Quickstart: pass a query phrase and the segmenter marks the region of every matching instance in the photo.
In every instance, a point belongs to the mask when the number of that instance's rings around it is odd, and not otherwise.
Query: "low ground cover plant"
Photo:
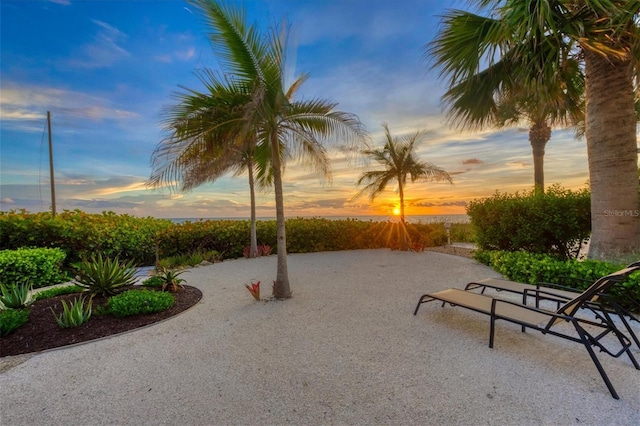
[[[147,314],[159,312],[173,306],[175,300],[174,296],[166,292],[143,289],[141,290],[130,290],[126,291],[110,298],[107,304],[109,313],[117,317],[123,317],[140,314]]]
[[[216,250],[197,250],[190,252],[167,257],[160,259],[156,262],[156,267],[158,270],[167,269],[174,269],[179,267],[194,266],[200,265],[204,261],[214,263],[220,260],[221,258],[219,254]]]
[[[34,301],[38,300],[42,300],[62,295],[78,293],[81,293],[85,291],[85,288],[77,285],[67,285],[65,286],[60,286],[54,287],[44,290],[35,293],[33,297]]]
[[[0,311],[0,337],[5,336],[28,322],[30,311],[27,309],[4,309]]]

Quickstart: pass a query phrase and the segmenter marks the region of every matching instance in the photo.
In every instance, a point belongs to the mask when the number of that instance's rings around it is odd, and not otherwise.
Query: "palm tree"
[[[363,150],[362,153],[383,167],[383,169],[364,172],[358,180],[357,185],[366,184],[356,195],[354,199],[364,194],[369,194],[370,200],[374,200],[376,196],[385,191],[388,184],[394,181],[398,183],[398,188],[400,211],[400,223],[405,224],[405,211],[404,190],[407,183],[407,177],[411,176],[411,183],[419,180],[426,181],[446,182],[453,183],[450,175],[444,170],[430,163],[419,160],[416,156],[415,145],[425,136],[424,132],[419,131],[412,135],[402,138],[392,137],[386,122],[383,126],[385,133],[385,143],[382,149],[371,149]]]
[[[477,0],[478,5],[488,8],[493,19],[463,11],[450,11],[445,16],[443,29],[434,42],[438,47],[432,51],[451,87],[473,79],[483,64],[496,65],[505,54],[514,55],[509,72],[515,82],[530,90],[537,88],[544,94],[547,87],[555,87],[561,79],[556,72],[564,63],[565,58],[572,58],[581,62],[585,75],[585,131],[587,143],[591,190],[592,232],[589,257],[604,259],[632,252],[640,245],[639,217],[632,215],[639,207],[637,172],[637,152],[634,81],[639,72],[640,46],[640,30],[638,26],[640,2],[619,0],[581,1],[569,0],[524,2],[519,0]]]
[[[334,110],[336,104],[323,99],[296,100],[295,96],[308,75],[299,76],[288,88],[284,82],[285,70],[286,44],[288,33],[285,28],[273,28],[265,35],[261,34],[255,26],[247,26],[244,11],[238,7],[226,6],[217,0],[191,0],[192,4],[199,10],[204,18],[211,44],[223,70],[250,90],[251,100],[242,117],[243,134],[255,134],[258,146],[266,145],[270,149],[276,209],[278,266],[274,292],[276,298],[291,298],[291,293],[288,275],[282,178],[283,166],[287,159],[294,157],[302,160],[317,173],[330,178],[330,165],[323,142],[336,138],[350,144],[359,145],[366,141],[366,135],[355,115]]]
[[[534,185],[536,192],[544,193],[544,157],[546,145],[550,139],[553,126],[577,126],[584,121],[584,77],[578,62],[573,58],[565,58],[555,73],[560,77],[551,84],[543,86],[536,85],[529,90],[522,82],[515,81],[518,75],[512,73],[514,55],[507,51],[498,62],[451,88],[442,97],[447,106],[449,120],[460,127],[473,130],[491,126],[501,127],[519,125],[524,118],[529,124],[529,141],[532,147],[534,170]],[[436,58],[435,66],[440,65],[442,58],[447,56],[441,51],[440,40],[435,40],[428,51]],[[460,28],[452,28],[453,26],[468,25],[469,21],[454,20],[449,22],[451,31],[459,32]],[[577,129],[576,136],[580,133]]]
[[[257,146],[255,135],[242,133],[239,124],[251,98],[245,87],[233,80],[227,78],[221,79],[209,70],[204,70],[196,74],[201,82],[208,89],[208,93],[202,93],[195,90],[184,88],[185,92],[174,94],[179,103],[164,109],[164,118],[165,130],[168,135],[158,145],[152,155],[152,173],[147,185],[157,188],[167,185],[172,187],[179,186],[180,192],[187,192],[207,182],[212,182],[232,171],[237,177],[247,171],[249,180],[251,210],[250,233],[250,257],[257,257],[257,249],[255,186],[265,190],[271,183],[268,167],[269,157],[264,155],[264,150]]]

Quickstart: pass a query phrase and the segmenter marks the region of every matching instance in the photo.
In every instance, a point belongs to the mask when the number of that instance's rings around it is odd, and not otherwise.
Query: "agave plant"
[[[10,286],[5,286],[4,284],[0,284],[0,302],[8,309],[20,309],[24,308],[30,304],[29,295],[32,288],[28,281],[24,281],[23,283]]]
[[[92,313],[92,302],[91,298],[86,306],[84,297],[79,299],[76,299],[68,304],[62,299],[63,312],[58,317],[52,307],[51,309],[58,324],[62,328],[78,327],[88,321]]]
[[[159,275],[157,275],[162,283],[162,291],[165,291],[168,287],[171,292],[177,292],[179,288],[184,288],[182,284],[185,280],[178,276],[187,271],[180,271],[180,272],[173,270],[164,268]]]
[[[132,261],[121,264],[118,258],[113,259],[97,254],[92,256],[90,261],[86,260],[75,265],[77,272],[75,280],[79,286],[84,287],[89,294],[107,296],[115,295],[125,287],[131,285],[135,282],[135,274],[136,270]]]

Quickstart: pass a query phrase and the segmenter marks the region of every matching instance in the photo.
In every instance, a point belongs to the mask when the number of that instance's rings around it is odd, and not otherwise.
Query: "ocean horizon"
[[[425,223],[427,224],[448,222],[454,224],[463,224],[470,223],[470,217],[465,214],[453,214],[451,215],[409,215],[405,217],[406,221],[410,223]],[[398,220],[398,216],[366,215],[360,216],[299,216],[287,217],[287,219],[298,218],[311,219],[316,218],[332,220],[346,220],[373,221],[377,222],[392,221]],[[203,217],[201,218],[166,218],[175,223],[196,222],[210,220],[249,220],[249,217]],[[257,217],[257,221],[264,221],[275,220],[275,217]]]

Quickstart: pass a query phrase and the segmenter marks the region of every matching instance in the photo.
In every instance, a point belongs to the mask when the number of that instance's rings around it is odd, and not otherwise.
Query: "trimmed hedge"
[[[400,225],[395,222],[361,221],[356,219],[334,220],[319,218],[292,218],[286,220],[287,253],[294,253],[381,248],[398,248],[399,237],[403,231]],[[177,224],[163,231],[158,237],[160,258],[173,256],[194,251],[215,250],[224,258],[235,258],[242,257],[244,248],[250,243],[250,221],[216,220],[200,221]],[[410,240],[414,246],[423,247],[442,245],[446,244],[446,233],[442,224],[411,224],[406,227]],[[265,244],[277,249],[276,228],[276,221],[258,221],[256,227],[258,244]]]
[[[61,269],[66,256],[63,250],[56,248],[21,248],[16,250],[4,250],[0,251],[0,283],[7,285],[13,285],[24,282],[26,280],[35,288],[44,287],[66,282],[70,279],[67,273]]]
[[[137,266],[154,265],[157,257],[161,259],[187,254],[216,251],[222,259],[242,257],[245,248],[250,242],[250,222],[246,220],[208,220],[175,224],[167,219],[141,218],[107,212],[100,214],[87,214],[77,210],[63,212],[54,218],[48,213],[0,212],[0,249],[13,250],[24,247],[34,247],[59,248],[66,253],[65,268],[70,269],[71,265],[98,252],[108,257],[131,261]],[[356,219],[334,220],[319,218],[291,218],[286,221],[287,247],[289,253],[382,248],[401,249],[402,234],[406,233],[408,242],[417,250],[426,247],[446,244],[446,234],[443,224],[408,224],[405,230],[398,222],[361,221]],[[276,220],[257,221],[257,236],[259,245],[268,245],[277,251]],[[452,236],[469,237],[469,225],[456,225],[452,227]]]
[[[100,252],[109,257],[118,257],[122,259],[133,260],[136,265],[149,265],[155,262],[157,236],[159,232],[174,225],[169,219],[141,218],[128,215],[119,215],[113,212],[104,212],[100,214],[88,214],[78,210],[61,212],[54,219],[49,212],[31,213],[20,211],[0,212],[0,249],[16,249],[24,247],[56,247],[62,249],[67,255],[65,265],[69,265],[89,257],[96,252]]]
[[[473,254],[476,260],[491,267],[497,272],[514,281],[531,284],[542,282],[564,285],[582,291],[595,281],[601,277],[617,271],[626,266],[607,262],[590,260],[578,261],[574,259],[566,260],[560,260],[548,255],[524,252],[488,251],[479,250]],[[637,305],[630,304],[629,299],[640,302],[640,272],[634,272],[627,280],[611,289],[610,295],[622,305],[632,309],[637,309]]]
[[[591,219],[590,194],[585,190],[576,192],[563,189],[557,185],[551,187],[543,194],[533,192],[509,194],[496,193],[493,197],[470,202],[467,209],[479,248],[486,250],[516,251],[523,250],[533,253],[541,253],[552,254],[563,259],[575,258],[590,234]]]

